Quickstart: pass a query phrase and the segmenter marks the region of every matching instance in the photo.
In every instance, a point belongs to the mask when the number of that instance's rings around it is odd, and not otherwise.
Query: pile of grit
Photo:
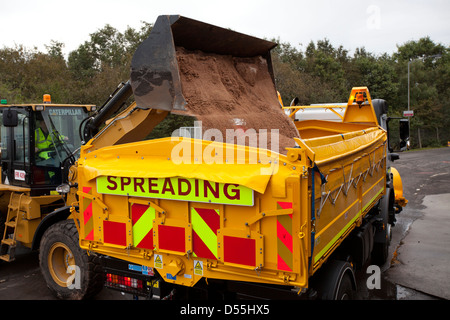
[[[298,132],[291,120],[283,111],[278,100],[275,87],[268,69],[267,61],[262,57],[240,58],[227,55],[210,54],[199,51],[190,51],[177,46],[177,59],[179,67],[183,94],[187,102],[186,108],[187,114],[195,117],[202,122],[203,133],[209,129],[216,129],[221,131],[224,143],[227,136],[227,129],[241,130],[258,134],[258,146],[264,147],[260,143],[259,133],[264,133],[263,129],[267,129],[267,149],[283,154],[287,152],[284,148],[296,146],[293,137],[299,137]],[[279,129],[279,149],[270,139],[273,129]],[[247,138],[245,145],[250,145]],[[240,143],[236,138],[235,143]]]

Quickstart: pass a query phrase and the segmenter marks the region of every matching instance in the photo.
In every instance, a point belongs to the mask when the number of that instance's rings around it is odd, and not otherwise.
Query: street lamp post
[[[408,111],[410,111],[410,65],[412,61],[419,59],[423,59],[423,57],[421,58],[411,59],[411,58],[409,59],[408,64]],[[436,58],[438,59],[442,57],[442,54],[436,54],[434,55],[428,56],[428,58]],[[409,138],[411,142],[410,131],[410,118],[412,117],[408,117],[409,134]]]
[[[408,64],[408,111],[410,111],[410,69],[411,59],[409,59]]]
[[[409,58],[408,65],[408,111],[410,111],[410,65],[412,60],[410,59]],[[409,142],[411,146],[410,124],[410,121],[411,117],[408,117],[408,127],[409,133],[408,131]]]

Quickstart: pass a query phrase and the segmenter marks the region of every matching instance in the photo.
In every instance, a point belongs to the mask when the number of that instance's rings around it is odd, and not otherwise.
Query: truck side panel
[[[322,153],[318,148],[312,147],[316,152],[316,158],[320,174],[324,178],[322,182],[317,173],[314,193],[316,211],[315,212],[315,239],[313,257],[314,271],[320,266],[341,242],[356,226],[360,226],[363,218],[380,198],[385,194],[386,186],[386,136],[382,130],[376,129],[378,134],[378,142],[374,142],[370,139],[366,141],[365,137],[367,133],[360,135],[356,134],[328,137],[314,140],[313,142],[322,149],[326,143],[321,143],[320,140],[330,140],[334,143],[328,144],[329,148]],[[338,139],[348,142],[349,150],[354,150],[353,145],[360,148],[350,156],[334,157],[333,150]],[[367,127],[365,132],[371,131]]]

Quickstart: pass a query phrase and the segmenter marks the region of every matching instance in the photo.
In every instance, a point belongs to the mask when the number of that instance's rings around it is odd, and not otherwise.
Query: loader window
[[[61,108],[53,107],[55,108],[47,108],[43,113],[48,115],[52,129],[59,133],[63,137],[65,148],[66,146],[71,153],[81,146],[81,142],[79,134],[79,128],[81,123],[88,115],[86,111],[82,108],[71,108],[67,107]]]
[[[44,111],[36,113],[34,126],[35,130],[34,134],[35,138],[35,162],[36,166],[35,173],[35,183],[42,185],[51,185],[60,184],[62,179],[61,166],[62,162],[79,149],[81,145],[81,141],[79,135],[79,127],[81,123],[88,115],[84,108],[66,107],[47,107]]]
[[[15,161],[27,163],[29,160],[30,153],[29,152],[29,118],[25,114],[19,113],[18,116],[18,125],[15,129],[14,135],[15,141],[14,159]]]
[[[10,128],[2,125],[1,128],[1,137],[0,141],[1,145],[1,158],[4,160],[9,160],[10,155],[13,161],[18,162],[25,163],[29,161],[30,157],[29,139],[30,135],[29,130],[29,118],[26,114],[18,112],[18,125]],[[0,120],[1,122],[2,113],[0,113]],[[9,139],[11,135],[14,139]],[[8,151],[8,143],[10,146]],[[9,150],[10,154],[7,154]]]

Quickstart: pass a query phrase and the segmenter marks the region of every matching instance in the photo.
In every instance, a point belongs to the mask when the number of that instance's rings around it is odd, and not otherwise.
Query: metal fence
[[[412,124],[410,128],[410,148],[412,149],[432,147],[436,147],[449,146],[450,140],[450,127],[440,124],[436,126],[420,126]],[[391,147],[395,150],[399,150],[399,128],[398,121],[393,120],[389,123],[390,139],[389,138]]]

